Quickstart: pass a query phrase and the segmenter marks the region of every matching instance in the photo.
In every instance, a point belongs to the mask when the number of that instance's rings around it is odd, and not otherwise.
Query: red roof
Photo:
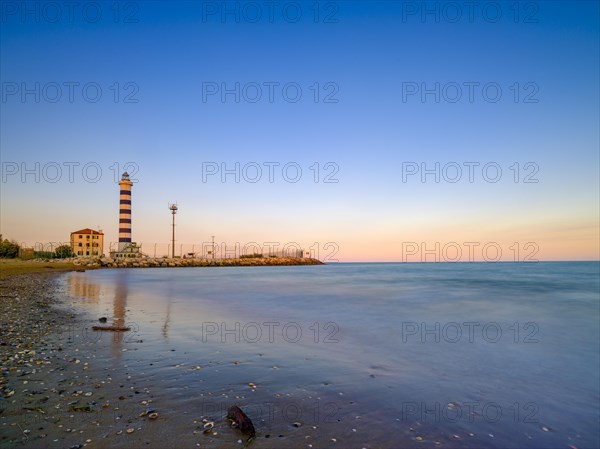
[[[72,232],[71,234],[96,234],[103,235],[103,233],[102,232],[93,230],[89,228],[86,228],[81,230]]]

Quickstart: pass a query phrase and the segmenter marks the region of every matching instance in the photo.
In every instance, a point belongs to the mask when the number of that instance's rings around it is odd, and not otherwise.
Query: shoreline
[[[90,332],[91,323],[98,323],[98,318],[74,307],[66,300],[68,295],[61,286],[59,272],[29,272],[6,277],[0,280],[0,409],[0,448],[65,448],[104,447],[119,448],[142,447],[163,447],[161,434],[170,423],[173,413],[160,398],[164,396],[159,383],[150,383],[139,362],[121,363],[121,358],[135,352],[143,341],[134,333]],[[158,419],[152,419],[144,410],[155,409],[159,412]]]
[[[134,354],[143,342],[135,333],[90,332],[91,323],[98,323],[98,318],[69,304],[66,293],[60,284],[61,273],[30,272],[0,279],[0,412],[0,448],[68,448],[103,447],[120,448],[143,447],[154,448],[163,447],[165,429],[169,430],[178,419],[174,410],[167,405],[161,383],[149,380],[144,368],[135,358],[128,363],[122,363],[122,359]],[[201,441],[202,432],[191,432],[198,427],[202,428],[204,416],[194,413],[195,419],[186,438]],[[157,419],[149,418],[149,409],[158,411]],[[214,415],[209,417],[216,422],[221,416]]]
[[[58,279],[54,272],[28,272],[3,277],[0,281],[0,385],[0,427],[2,435],[0,447],[18,447],[22,445],[37,447],[48,447],[52,444],[49,439],[58,439],[60,431],[69,419],[70,390],[74,383],[64,382],[73,375],[75,363],[69,362],[79,350],[73,343],[72,332],[78,321],[78,315],[67,309],[56,307],[60,302]],[[66,444],[64,440],[56,444]]]
[[[284,420],[283,412],[291,401],[291,407],[304,406],[307,412],[320,403],[314,394],[308,399],[294,395],[295,388],[281,384],[281,395],[263,397],[258,401],[255,394],[247,395],[247,382],[255,379],[245,374],[244,364],[250,369],[271,370],[270,366],[261,366],[262,354],[251,353],[240,363],[227,353],[199,351],[196,355],[170,351],[156,358],[154,370],[139,357],[149,343],[136,331],[126,333],[90,332],[91,324],[98,324],[98,316],[79,309],[69,302],[60,278],[75,268],[71,265],[57,263],[53,270],[41,263],[36,272],[28,263],[24,272],[7,275],[0,279],[0,429],[0,448],[66,448],[102,447],[123,448],[137,447],[160,448],[165,438],[179,438],[182,447],[226,447],[241,441],[244,435],[230,427],[225,417],[226,406],[237,404],[249,411],[264,443],[285,444],[288,437],[304,440],[318,437],[320,429],[315,426],[298,427]],[[182,366],[182,372],[195,383],[185,383],[173,391],[178,379],[168,373]],[[205,434],[205,422],[214,422],[214,432]],[[273,410],[280,412],[280,422],[273,422]],[[159,418],[151,419],[148,410],[156,410]],[[193,386],[197,391],[191,399],[187,389]],[[277,441],[269,438],[271,433],[277,435]],[[190,366],[191,360],[203,366]],[[224,382],[224,370],[230,373]],[[167,387],[165,382],[176,382]]]

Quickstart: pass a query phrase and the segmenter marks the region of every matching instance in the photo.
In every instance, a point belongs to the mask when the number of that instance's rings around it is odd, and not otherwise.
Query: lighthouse
[[[135,258],[144,256],[141,251],[141,247],[132,241],[132,221],[131,217],[132,211],[132,206],[131,193],[133,182],[131,181],[128,173],[124,172],[118,184],[120,189],[119,200],[119,219],[118,242],[117,251],[112,250],[112,243],[110,254],[111,258],[119,258],[126,257]]]
[[[133,183],[131,181],[127,172],[124,172],[120,181],[119,182],[120,191],[119,212],[119,233],[118,252],[124,252],[129,246],[130,248],[132,242],[131,235],[132,224],[131,215],[132,209],[131,192]]]

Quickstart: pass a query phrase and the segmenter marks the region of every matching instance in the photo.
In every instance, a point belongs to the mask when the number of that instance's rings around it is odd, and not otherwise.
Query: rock
[[[232,421],[239,429],[243,433],[247,435],[251,438],[255,436],[256,432],[254,426],[252,422],[247,416],[239,407],[234,405],[229,408],[227,414],[228,419]]]

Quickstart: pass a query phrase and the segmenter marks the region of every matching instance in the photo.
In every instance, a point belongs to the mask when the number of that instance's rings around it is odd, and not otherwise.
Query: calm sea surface
[[[70,303],[84,312],[91,322],[104,315],[110,323],[132,327],[120,340],[99,332],[86,334],[105,355],[97,357],[112,370],[124,370],[156,394],[155,405],[170,423],[165,435],[179,438],[183,446],[230,447],[240,436],[224,426],[216,435],[195,435],[193,421],[205,416],[220,420],[226,407],[236,403],[246,410],[258,429],[257,447],[375,447],[599,448],[600,274],[598,262],[541,263],[349,264],[289,267],[247,267],[101,270],[66,274],[63,279]]]

